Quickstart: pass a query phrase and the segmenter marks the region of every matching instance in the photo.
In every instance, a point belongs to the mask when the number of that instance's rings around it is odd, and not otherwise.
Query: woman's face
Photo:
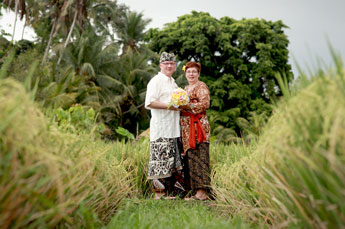
[[[197,69],[198,68],[192,67],[191,67],[186,70],[185,75],[187,80],[190,85],[195,83],[199,81],[199,78],[200,74]]]

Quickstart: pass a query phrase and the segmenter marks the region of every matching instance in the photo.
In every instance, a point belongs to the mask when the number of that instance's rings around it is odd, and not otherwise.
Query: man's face
[[[176,68],[176,62],[174,61],[166,61],[161,63],[160,64],[161,72],[166,75],[170,77],[175,72]]]

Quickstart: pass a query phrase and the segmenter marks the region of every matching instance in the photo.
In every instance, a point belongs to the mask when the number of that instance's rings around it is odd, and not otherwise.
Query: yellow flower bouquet
[[[181,88],[178,88],[174,90],[172,94],[171,101],[168,107],[173,106],[176,108],[182,105],[187,105],[189,102],[189,98],[187,92]]]

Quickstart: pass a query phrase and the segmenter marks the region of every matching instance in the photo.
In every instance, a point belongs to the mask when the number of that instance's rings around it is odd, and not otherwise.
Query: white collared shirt
[[[180,112],[176,111],[161,109],[156,109],[148,107],[150,103],[157,100],[164,103],[169,104],[171,100],[172,92],[178,87],[173,78],[167,76],[160,72],[151,79],[147,86],[147,89],[145,101],[145,108],[151,110],[150,131],[150,141],[154,141],[161,137],[168,138],[173,138],[180,137],[180,123],[179,125]]]

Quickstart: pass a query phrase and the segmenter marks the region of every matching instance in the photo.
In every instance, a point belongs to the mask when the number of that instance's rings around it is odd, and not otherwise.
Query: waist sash
[[[205,113],[205,112],[197,114],[195,114],[188,112],[181,112],[181,115],[184,116],[189,116],[190,118],[190,128],[189,143],[191,148],[194,149],[195,149],[196,145],[195,128],[195,124],[196,122],[197,130],[197,139],[199,144],[206,140],[206,135],[203,128],[201,123],[200,120]]]

